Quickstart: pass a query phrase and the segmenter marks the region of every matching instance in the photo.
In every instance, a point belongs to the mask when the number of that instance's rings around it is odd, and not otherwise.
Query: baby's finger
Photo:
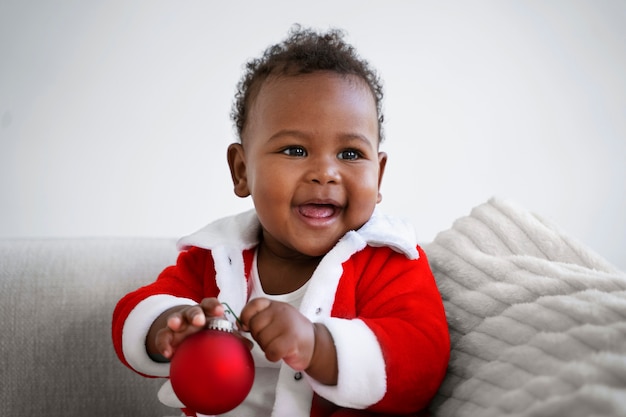
[[[183,318],[180,312],[175,312],[170,315],[167,319],[167,327],[171,330],[175,332],[180,331],[183,325]]]
[[[200,305],[204,312],[207,317],[220,317],[224,315],[225,311],[224,307],[217,298],[210,297],[212,298],[206,298],[201,301]]]
[[[268,308],[272,303],[269,299],[265,298],[256,298],[247,303],[243,309],[240,316],[241,329],[245,331],[250,331],[250,320],[260,312]]]
[[[172,343],[174,338],[172,332],[166,329],[162,329],[162,330],[158,332],[156,338],[155,345],[157,349],[164,357],[169,359],[173,353],[173,348]]]
[[[184,320],[188,323],[193,326],[203,328],[206,324],[206,317],[204,311],[200,305],[196,305],[186,309],[183,313]]]

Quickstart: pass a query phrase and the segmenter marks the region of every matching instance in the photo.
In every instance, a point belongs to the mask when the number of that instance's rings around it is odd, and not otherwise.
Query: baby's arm
[[[154,282],[129,293],[119,301],[113,314],[112,327],[112,338],[117,355],[124,364],[140,374],[147,376],[168,376],[169,366],[160,362],[168,361],[156,348],[152,357],[148,353],[148,344],[154,342],[156,335],[148,336],[154,324],[157,332],[167,325],[167,316],[162,316],[165,311],[174,312],[185,307],[196,306],[205,298],[215,297],[219,292],[214,279],[215,269],[210,252],[199,248],[192,248],[187,251],[181,252],[175,265],[167,267]],[[165,324],[159,324],[159,318],[164,319]]]
[[[184,339],[190,335],[202,330],[206,324],[207,317],[220,317],[224,315],[224,308],[216,298],[205,298],[200,304],[191,306],[185,305],[173,307],[167,310],[158,317],[151,326],[146,339],[146,349],[151,358],[156,361],[161,362],[165,362],[169,360],[175,352],[177,348]]]
[[[243,309],[241,314],[242,330],[249,331],[264,352],[268,360],[275,361],[282,360],[294,370],[306,371],[308,375],[325,385],[336,385],[338,373],[337,362],[337,355],[331,334],[323,324],[313,323],[292,306],[286,303],[269,300],[265,298],[258,298],[249,302]]]

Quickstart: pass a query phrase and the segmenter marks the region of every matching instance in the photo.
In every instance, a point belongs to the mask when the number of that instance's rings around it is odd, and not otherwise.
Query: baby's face
[[[243,133],[243,143],[234,159],[230,157],[231,167],[237,166],[242,180],[235,188],[239,196],[251,195],[263,228],[264,241],[275,253],[287,256],[299,255],[320,256],[328,252],[347,231],[358,229],[369,219],[380,198],[379,189],[386,161],[386,154],[378,152],[378,124],[376,106],[371,92],[363,80],[353,76],[344,76],[331,72],[316,72],[311,74],[275,78],[265,81],[251,107],[247,123]]]

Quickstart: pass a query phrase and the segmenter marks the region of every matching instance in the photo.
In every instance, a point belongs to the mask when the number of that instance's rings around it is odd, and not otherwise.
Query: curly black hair
[[[382,110],[383,88],[379,77],[375,71],[368,62],[359,57],[354,47],[344,42],[344,31],[337,29],[332,29],[323,34],[308,28],[303,28],[299,25],[294,25],[289,32],[288,37],[281,43],[268,47],[260,58],[254,58],[247,62],[244,74],[237,86],[231,117],[240,140],[247,120],[249,107],[259,90],[263,82],[270,76],[278,75],[293,76],[326,70],[332,71],[341,74],[358,76],[365,81],[371,90],[376,104],[378,120],[379,142],[383,140],[382,124],[384,119]]]

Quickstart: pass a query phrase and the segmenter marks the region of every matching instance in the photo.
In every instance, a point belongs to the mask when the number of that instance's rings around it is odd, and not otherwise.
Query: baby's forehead
[[[292,75],[285,75],[281,74],[267,76],[255,89],[254,94],[251,94],[247,107],[248,116],[261,106],[280,106],[290,101],[314,103],[319,100],[334,100],[341,101],[347,96],[355,97],[355,100],[361,103],[370,103],[372,112],[377,113],[376,98],[366,81],[354,74],[345,74],[332,71],[315,71],[315,72]]]
[[[344,73],[328,70],[318,70],[311,72],[305,72],[292,74],[288,73],[270,74],[259,82],[258,91],[279,84],[319,84],[326,83],[328,79],[339,80],[344,84],[350,85],[356,88],[362,88],[370,90],[367,81],[357,74]]]
[[[331,96],[339,98],[346,92],[356,92],[365,102],[371,102],[373,111],[377,114],[376,98],[367,82],[359,76],[354,74],[345,74],[332,71],[316,71],[310,73],[292,74],[273,74],[260,81],[248,99],[246,112],[249,117],[257,109],[261,102],[267,105],[269,100],[274,105],[281,105],[284,101],[296,98],[303,100],[317,100],[326,92],[325,98]]]

